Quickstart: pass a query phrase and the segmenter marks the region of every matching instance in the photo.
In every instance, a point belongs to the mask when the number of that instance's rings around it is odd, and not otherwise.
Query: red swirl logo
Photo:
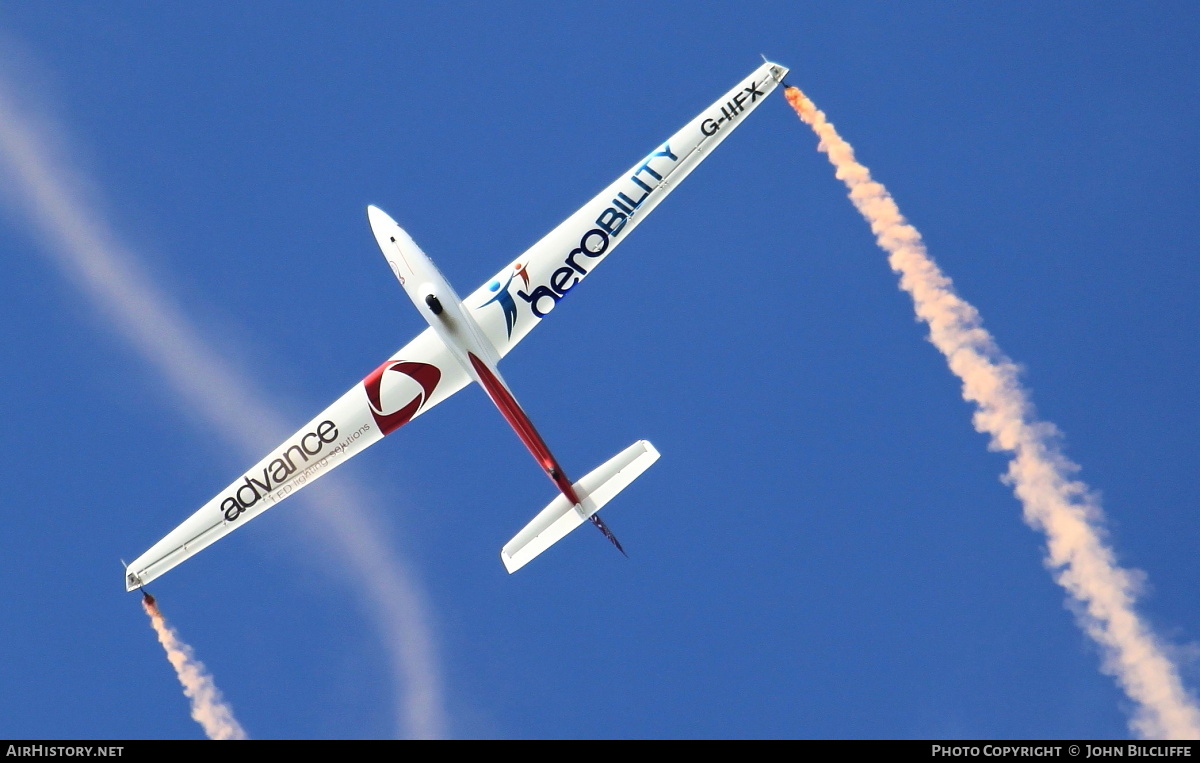
[[[362,381],[373,417],[383,434],[387,435],[407,423],[417,414],[433,392],[441,378],[441,370],[434,365],[417,362],[389,360],[380,366]]]

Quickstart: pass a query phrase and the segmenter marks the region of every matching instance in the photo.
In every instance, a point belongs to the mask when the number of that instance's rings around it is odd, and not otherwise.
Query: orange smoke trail
[[[1026,523],[1046,534],[1048,547],[1047,564],[1059,584],[1076,600],[1082,627],[1104,650],[1104,668],[1138,706],[1130,726],[1145,738],[1200,739],[1200,712],[1151,630],[1134,611],[1137,575],[1116,565],[1113,550],[1103,542],[1102,512],[1086,485],[1069,477],[1080,468],[1065,457],[1056,446],[1057,429],[1050,423],[1037,420],[1026,390],[1018,383],[1018,369],[984,328],[978,311],[954,292],[952,283],[928,255],[919,232],[905,220],[886,188],[872,180],[868,169],[856,161],[852,147],[842,139],[820,110],[799,90],[790,86],[784,94],[798,115],[820,138],[818,149],[827,154],[855,207],[869,223],[879,246],[887,252],[892,269],[900,275],[900,287],[911,295],[917,316],[930,326],[930,341],[945,355],[951,370],[963,381],[963,398],[977,405],[973,420],[976,430],[991,436],[990,448],[1014,453],[1005,479],[1022,503]]]
[[[166,622],[153,597],[145,593],[142,603],[169,661],[175,669],[186,696],[190,698],[192,706],[192,716],[203,728],[208,738],[216,740],[240,740],[249,738],[232,714],[232,710],[224,701],[220,692],[203,664],[196,659],[190,646],[181,641],[175,631]]]

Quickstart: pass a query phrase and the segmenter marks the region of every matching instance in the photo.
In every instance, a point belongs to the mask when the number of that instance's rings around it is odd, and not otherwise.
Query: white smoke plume
[[[87,295],[139,353],[171,384],[179,398],[252,461],[262,456],[264,435],[280,439],[290,431],[284,418],[252,390],[251,384],[204,342],[198,329],[138,267],[136,257],[123,245],[85,189],[91,184],[68,164],[68,152],[49,136],[61,134],[61,128],[19,99],[10,82],[0,76],[0,189],[41,237],[45,254]],[[443,737],[445,728],[441,683],[425,600],[406,564],[380,540],[387,535],[364,503],[349,488],[323,483],[307,492],[322,508],[312,535],[336,552],[342,568],[355,577],[353,588],[365,594],[388,657],[397,701],[396,720],[401,737],[428,738]]]
[[[145,595],[142,602],[160,643],[166,652],[168,660],[175,669],[179,680],[192,704],[192,716],[203,728],[208,738],[216,740],[243,740],[248,738],[245,731],[233,716],[232,708],[226,703],[204,665],[196,659],[190,646],[182,641],[174,629],[167,624],[153,597]]]
[[[983,325],[978,311],[955,293],[951,282],[928,255],[919,232],[905,220],[886,188],[872,179],[868,169],[856,161],[852,147],[842,139],[820,110],[797,88],[788,88],[784,93],[800,118],[819,136],[819,150],[826,154],[849,191],[850,200],[870,225],[879,246],[888,253],[891,268],[900,275],[900,287],[911,295],[917,316],[930,326],[930,341],[944,354],[953,373],[962,380],[964,399],[975,404],[974,428],[991,436],[990,448],[1013,453],[1006,479],[1023,505],[1025,522],[1047,536],[1047,566],[1077,604],[1082,627],[1104,652],[1103,669],[1112,675],[1136,706],[1131,728],[1145,738],[1200,739],[1200,711],[1152,631],[1134,610],[1138,574],[1120,567],[1104,538],[1102,511],[1085,484],[1070,477],[1078,468],[1056,447],[1057,429],[1050,423],[1038,420],[1013,362],[1004,355]]]

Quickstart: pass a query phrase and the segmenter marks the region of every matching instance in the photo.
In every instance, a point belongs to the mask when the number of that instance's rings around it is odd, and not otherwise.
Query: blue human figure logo
[[[529,279],[523,264],[517,262],[502,287],[499,280],[495,280],[488,285],[488,290],[496,293],[491,299],[484,303],[481,307],[494,303],[498,303],[504,311],[507,333],[510,338],[518,316],[517,305],[509,290],[512,280],[516,275],[520,275],[527,286]]]

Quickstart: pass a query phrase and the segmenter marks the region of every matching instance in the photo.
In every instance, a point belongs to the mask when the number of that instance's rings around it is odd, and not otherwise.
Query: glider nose
[[[394,220],[385,212],[373,205],[368,205],[367,210],[368,219],[372,230],[378,232],[386,229],[390,227],[398,227]]]

